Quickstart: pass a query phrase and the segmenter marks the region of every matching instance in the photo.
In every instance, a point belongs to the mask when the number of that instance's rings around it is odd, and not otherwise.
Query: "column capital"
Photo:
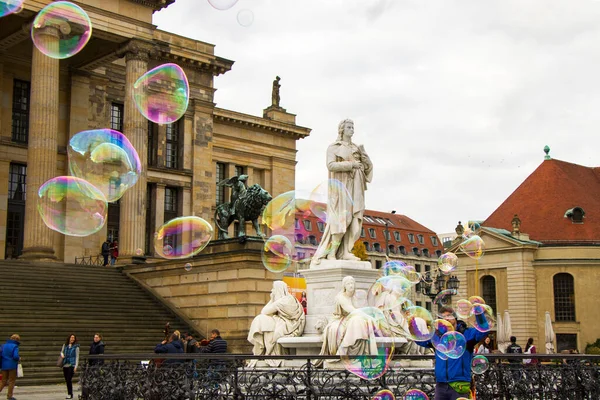
[[[121,57],[125,57],[126,61],[134,60],[138,60],[148,62],[150,58],[150,56],[156,52],[155,45],[151,43],[142,40],[132,39],[124,45],[124,46],[117,50],[117,54]]]

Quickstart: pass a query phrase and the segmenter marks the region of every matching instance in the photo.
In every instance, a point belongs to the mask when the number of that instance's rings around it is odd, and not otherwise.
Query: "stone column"
[[[133,85],[148,69],[149,56],[152,49],[152,44],[134,40],[130,42],[119,52],[125,55],[126,61],[126,71],[124,117],[124,134],[129,140],[137,151],[141,162],[142,172],[135,186],[126,191],[120,202],[120,222],[119,241],[120,259],[124,258],[125,263],[130,257],[136,256],[136,249],[145,249],[146,200],[147,188],[147,154],[148,122],[138,110],[135,104],[133,94]]]
[[[31,109],[30,113],[27,161],[27,187],[26,192],[27,200],[26,205],[24,235],[24,248],[21,258],[28,259],[56,259],[53,244],[54,233],[44,223],[38,212],[38,190],[43,183],[56,176],[57,164],[57,144],[59,109],[59,60],[48,57],[42,53],[34,46],[33,50],[31,80]],[[49,27],[44,30],[41,39],[47,48],[58,50],[58,32],[56,28]]]
[[[155,222],[155,232],[166,222],[164,217],[165,199],[165,191],[166,185],[161,183],[156,183],[156,200],[155,205],[156,203]]]

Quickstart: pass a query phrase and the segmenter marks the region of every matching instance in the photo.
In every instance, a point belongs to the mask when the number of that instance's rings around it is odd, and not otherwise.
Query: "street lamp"
[[[447,289],[451,291],[451,295],[457,295],[460,284],[459,279],[455,276],[450,276],[447,280],[444,275],[438,272],[434,280],[431,276],[431,272],[427,271],[424,278],[422,280],[421,293],[429,297],[433,300],[442,291]]]
[[[389,260],[389,221],[386,217],[385,224],[385,237],[386,255],[386,259]],[[396,212],[397,211],[393,210],[392,209],[391,214],[395,214]]]

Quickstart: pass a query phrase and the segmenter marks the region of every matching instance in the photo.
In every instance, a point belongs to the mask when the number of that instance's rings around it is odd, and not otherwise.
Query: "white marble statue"
[[[274,281],[271,293],[271,300],[264,307],[259,315],[255,317],[250,327],[248,336],[248,340],[253,346],[253,355],[286,355],[286,350],[276,341],[283,337],[296,337],[302,335],[305,327],[305,315],[302,306],[295,297],[289,293],[287,284],[282,281]],[[264,360],[267,364],[273,367],[277,367],[281,364],[281,360]],[[249,366],[255,366],[257,362],[253,361]]]
[[[319,264],[321,259],[326,258],[330,260],[346,260],[359,261],[351,252],[356,240],[360,237],[365,207],[365,192],[367,188],[367,183],[371,181],[373,172],[373,165],[363,146],[354,144],[351,139],[354,134],[354,124],[352,120],[346,118],[338,125],[338,139],[327,148],[327,166],[329,173],[329,179],[335,179],[342,183],[350,194],[350,198],[330,188],[327,207],[328,221],[320,244],[312,260],[313,264]]]

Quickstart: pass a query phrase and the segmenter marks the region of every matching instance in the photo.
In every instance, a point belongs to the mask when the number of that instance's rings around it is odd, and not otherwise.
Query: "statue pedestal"
[[[354,305],[358,308],[367,306],[367,292],[380,275],[380,271],[372,269],[371,263],[363,261],[329,260],[321,260],[320,265],[311,264],[310,269],[298,271],[305,277],[307,288],[307,312],[306,325],[303,336],[321,336],[315,325],[322,319],[330,320],[333,314],[335,305],[335,297],[342,289],[342,281],[345,276],[353,276],[355,280],[356,296],[358,303]]]

